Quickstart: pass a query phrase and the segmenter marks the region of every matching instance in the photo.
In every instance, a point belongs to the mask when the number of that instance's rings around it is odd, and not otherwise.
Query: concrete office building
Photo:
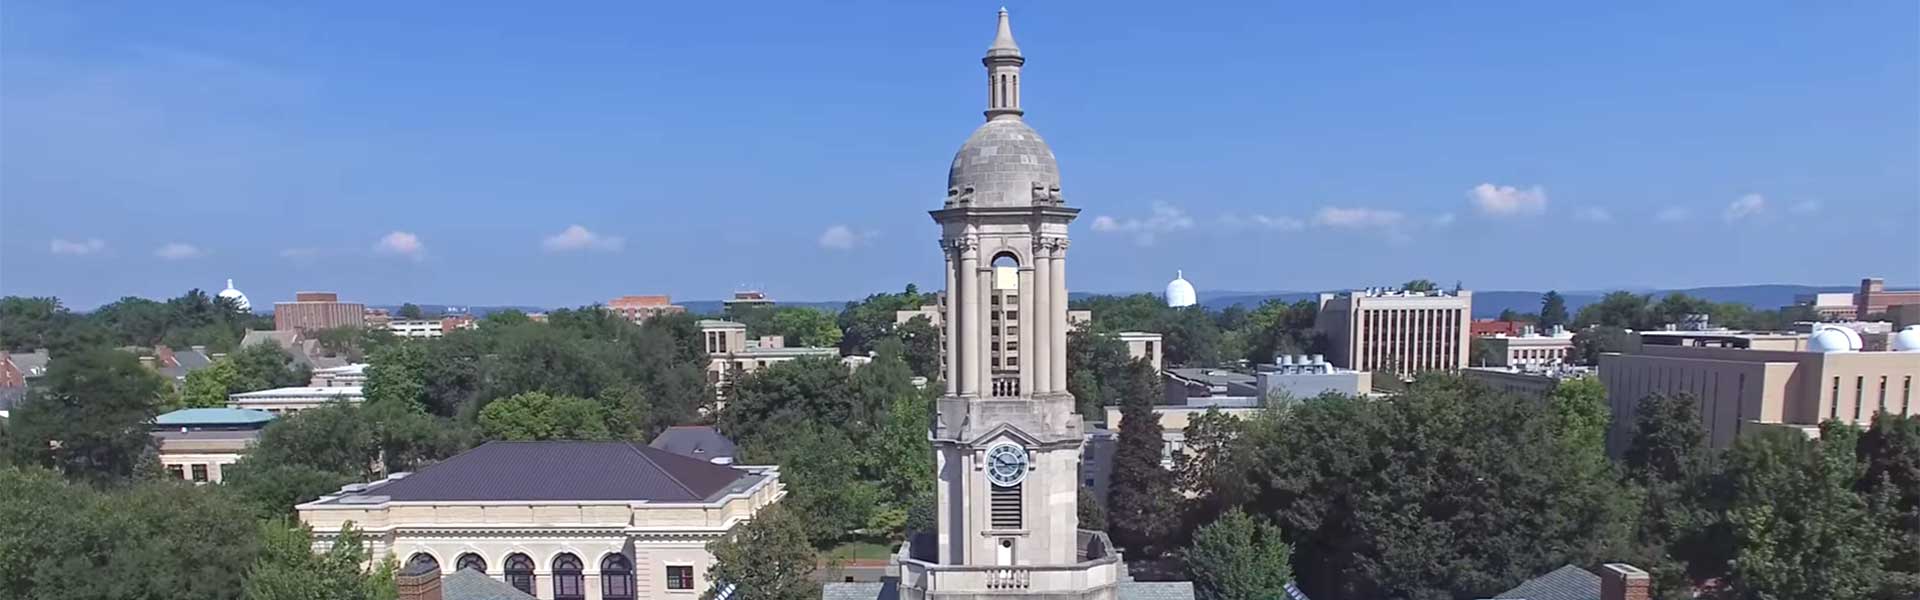
[[[344,327],[362,328],[366,326],[367,310],[364,304],[351,302],[340,302],[336,293],[328,292],[297,292],[294,302],[277,302],[274,306],[275,331],[316,331]]]
[[[150,435],[156,442],[158,460],[171,477],[199,483],[218,483],[223,481],[224,468],[239,461],[241,457],[259,438],[262,429],[276,418],[266,411],[222,408],[194,408],[173,411],[156,416]]]
[[[1548,366],[1510,367],[1506,366],[1470,367],[1460,372],[1465,378],[1485,385],[1491,389],[1529,399],[1543,399],[1563,381],[1595,376],[1595,368],[1562,364]]]
[[[412,473],[394,473],[380,481],[347,485],[336,492],[296,507],[302,522],[313,529],[316,551],[331,547],[343,525],[350,522],[365,534],[374,562],[394,558],[405,570],[476,571],[539,599],[622,600],[694,599],[716,586],[706,575],[714,559],[705,546],[785,496],[777,467],[721,465],[634,443],[561,441],[513,442],[493,441]]]
[[[749,339],[745,323],[709,319],[697,321],[710,357],[707,373],[708,382],[715,386],[716,393],[724,396],[726,386],[739,375],[753,372],[778,363],[808,357],[840,357],[839,349],[830,347],[786,347],[783,336],[765,336]]]
[[[1380,289],[1367,289],[1338,294],[1321,294],[1316,329],[1328,336],[1332,351],[1328,359],[1339,367],[1376,373],[1384,372],[1403,377],[1425,370],[1454,371],[1468,366],[1471,313],[1471,292],[1410,292]]]
[[[228,408],[249,409],[263,411],[278,415],[323,406],[332,402],[359,403],[364,400],[361,386],[340,386],[336,387],[289,387],[234,394],[229,395]]]
[[[1352,396],[1362,396],[1371,393],[1372,373],[1341,368],[1333,365],[1321,355],[1282,355],[1275,357],[1275,362],[1256,366],[1255,376],[1258,393],[1263,405],[1269,405],[1277,399],[1303,400],[1330,393]]]
[[[776,304],[767,294],[758,290],[735,291],[729,299],[723,301],[723,309],[728,311],[761,307],[770,307]]]
[[[607,309],[625,319],[637,324],[655,316],[686,313],[685,307],[673,304],[668,295],[627,295],[609,300],[606,305]]]
[[[1617,454],[1624,451],[1640,399],[1655,394],[1689,394],[1696,399],[1713,447],[1724,447],[1751,426],[1776,425],[1811,429],[1827,419],[1866,425],[1876,413],[1920,414],[1920,392],[1913,389],[1920,378],[1920,327],[1897,332],[1887,351],[1862,351],[1858,334],[1846,328],[1824,327],[1810,336],[1753,336],[1738,333],[1642,335],[1639,349],[1602,355],[1598,374],[1607,388],[1613,416],[1608,449]]]
[[[899,580],[864,584],[828,584],[822,597],[837,600],[972,600],[993,599],[1099,600],[1192,599],[1192,585],[1183,582],[1144,584],[1130,581],[1120,557],[1103,532],[1079,528],[1077,509],[1082,425],[1067,387],[1068,288],[1066,282],[1069,226],[1081,210],[1065,204],[1054,154],[1040,136],[1022,120],[1020,71],[1024,61],[1002,9],[996,34],[984,60],[989,76],[987,119],[956,153],[949,172],[944,205],[930,214],[940,227],[945,276],[946,379],[930,434],[936,461],[935,531],[913,535],[893,558]],[[1017,354],[1002,353],[995,345],[1008,337],[1018,342]]]
[[[1144,359],[1148,361],[1156,371],[1163,370],[1163,358],[1164,344],[1162,334],[1151,332],[1134,332],[1128,331],[1115,334],[1127,348],[1129,358],[1135,360]]]
[[[1846,292],[1826,293],[1803,294],[1795,297],[1795,304],[1808,307],[1823,320],[1834,321],[1854,320],[1859,317],[1858,307],[1855,302],[1855,294]]]
[[[1477,341],[1491,348],[1492,362],[1486,365],[1471,365],[1481,367],[1511,367],[1520,368],[1545,367],[1569,362],[1573,353],[1573,334],[1560,328],[1546,334],[1535,333],[1530,326],[1522,329],[1520,335],[1494,335],[1477,337]]]
[[[439,338],[449,332],[477,327],[477,322],[471,315],[450,315],[441,317],[417,319],[392,319],[383,324],[385,328],[396,336],[406,338]]]

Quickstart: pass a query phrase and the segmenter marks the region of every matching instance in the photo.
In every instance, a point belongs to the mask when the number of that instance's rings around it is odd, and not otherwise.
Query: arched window
[[[456,571],[461,570],[472,570],[481,573],[486,573],[487,569],[487,565],[485,559],[479,555],[474,553],[465,553],[458,557],[456,563]]]
[[[505,581],[512,587],[530,595],[535,593],[534,580],[534,562],[525,554],[516,553],[508,556],[505,562]]]
[[[431,567],[433,571],[439,571],[439,565],[436,558],[430,554],[423,552],[412,554],[408,560],[406,566],[403,572],[420,572],[415,569],[421,566]]]
[[[554,558],[552,565],[553,573],[554,600],[584,600],[584,593],[582,563],[576,556],[570,553],[561,553]]]
[[[601,578],[603,585],[602,600],[633,600],[635,596],[634,573],[630,562],[623,554],[613,553],[607,555],[601,563]]]

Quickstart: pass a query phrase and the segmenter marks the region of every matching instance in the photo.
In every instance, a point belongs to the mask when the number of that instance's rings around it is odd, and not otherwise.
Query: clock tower
[[[931,434],[937,457],[937,564],[991,567],[1066,565],[1078,562],[1077,469],[1082,438],[1081,423],[1066,384],[1067,293],[1065,261],[1069,245],[1068,227],[1080,210],[1063,202],[1056,159],[1044,141],[1023,119],[1021,69],[1024,61],[1003,8],[994,40],[983,59],[988,75],[986,121],[975,130],[952,160],[943,207],[930,213],[940,228],[946,280],[945,390]]]

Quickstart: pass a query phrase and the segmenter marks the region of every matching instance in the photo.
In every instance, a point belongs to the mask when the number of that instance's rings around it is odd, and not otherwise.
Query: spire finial
[[[234,288],[233,281],[230,277],[226,281],[226,286],[229,290]]]
[[[1020,107],[1019,73],[1024,60],[1011,32],[1010,21],[1006,10],[1003,6],[998,14],[997,30],[993,42],[982,61],[989,71],[989,98],[988,109],[985,113],[989,120],[1001,118],[1019,118],[1023,113]]]
[[[1176,269],[1176,279],[1184,279],[1183,272],[1183,270]]]
[[[1011,31],[1008,13],[1004,6],[999,10],[996,35],[990,49],[990,55],[996,50],[1011,50],[1014,55],[1018,55],[1019,49],[1013,38]]]

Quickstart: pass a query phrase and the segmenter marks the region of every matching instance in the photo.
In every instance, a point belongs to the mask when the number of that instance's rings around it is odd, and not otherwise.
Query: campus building
[[[233,394],[228,396],[228,408],[258,410],[278,415],[323,406],[331,402],[359,403],[364,400],[361,386],[348,386],[320,387],[288,387]]]
[[[1320,294],[1316,328],[1327,336],[1331,346],[1330,361],[1338,367],[1406,377],[1421,371],[1435,370],[1454,371],[1468,366],[1471,313],[1471,291],[1414,292],[1382,289],[1368,289],[1336,294]]]
[[[1103,531],[1081,529],[1077,509],[1083,428],[1067,385],[1068,294],[1066,280],[1068,227],[1081,210],[1065,204],[1054,154],[1022,117],[1020,72],[1024,61],[1002,9],[996,34],[984,60],[989,75],[987,119],[956,153],[949,172],[945,202],[930,214],[940,227],[947,301],[940,308],[945,329],[945,386],[930,433],[935,453],[935,531],[914,534],[893,558],[897,581],[828,584],[822,596],[833,600],[951,600],[994,599],[1099,600],[1192,599],[1192,585],[1184,582],[1135,583]]]
[[[710,359],[706,370],[708,382],[715,387],[716,392],[724,396],[726,386],[739,376],[783,362],[810,357],[840,357],[839,349],[831,347],[787,347],[783,336],[763,336],[749,339],[746,324],[731,321],[707,319],[697,321]]]
[[[264,411],[226,408],[192,408],[173,411],[157,416],[150,432],[157,445],[159,461],[171,477],[199,483],[218,483],[223,481],[225,467],[238,462],[243,454],[258,441],[262,429],[275,419],[275,415]]]
[[[606,305],[607,309],[625,319],[637,324],[643,323],[650,318],[661,315],[686,313],[685,307],[673,304],[668,295],[627,295],[609,300]]]
[[[395,558],[406,572],[435,571],[448,576],[462,570],[475,571],[542,600],[636,600],[695,599],[717,585],[706,576],[714,559],[705,546],[785,496],[777,467],[721,465],[630,442],[492,442],[411,473],[394,473],[379,481],[346,485],[337,492],[296,507],[302,522],[314,530],[316,551],[328,549],[347,522],[364,532],[374,561]]]
[[[1787,426],[1811,432],[1824,420],[1837,420],[1866,426],[1876,413],[1920,414],[1920,392],[1914,389],[1920,374],[1920,326],[1896,332],[1887,351],[1863,351],[1859,334],[1848,328],[1823,326],[1811,335],[1750,334],[1735,332],[1664,332],[1641,335],[1640,347],[1625,353],[1602,354],[1598,375],[1606,386],[1613,416],[1608,449],[1617,454],[1625,450],[1640,400],[1655,394],[1686,394],[1695,399],[1712,446],[1725,447],[1752,426]]]
[[[365,328],[367,313],[365,304],[339,301],[338,294],[331,292],[297,292],[293,302],[277,302],[274,306],[275,331],[316,331],[344,327]]]

